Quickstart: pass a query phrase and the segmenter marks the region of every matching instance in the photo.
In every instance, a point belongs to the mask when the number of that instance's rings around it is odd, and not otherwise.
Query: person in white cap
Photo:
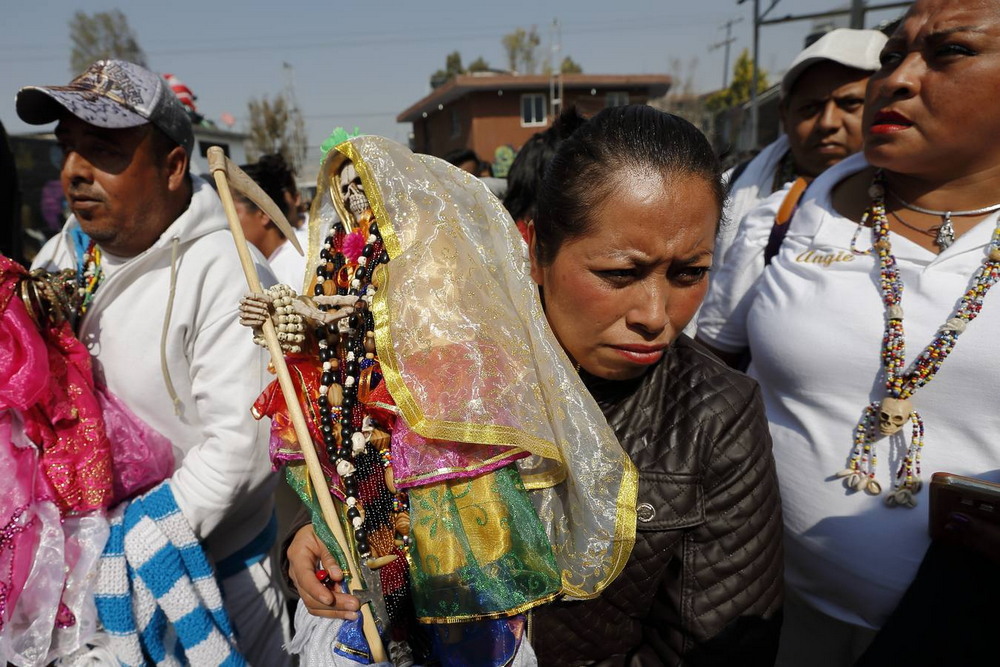
[[[715,249],[714,268],[720,267],[744,217],[765,198],[799,177],[811,180],[828,168],[862,148],[861,120],[866,86],[870,74],[879,68],[879,54],[886,41],[884,33],[872,30],[835,29],[829,32],[798,54],[782,79],[779,113],[784,134],[748,162],[738,166],[729,172],[729,199]]]
[[[54,132],[63,151],[61,182],[73,216],[36,256],[34,268],[77,271],[84,305],[78,321],[77,337],[90,349],[98,382],[123,401],[139,419],[166,437],[172,443],[176,467],[168,482],[178,508],[213,564],[236,635],[238,649],[252,664],[285,665],[290,660],[281,648],[289,627],[280,590],[271,578],[267,554],[275,532],[272,495],[275,481],[268,462],[268,430],[250,417],[249,407],[267,382],[266,362],[237,321],[237,307],[246,285],[219,198],[208,183],[187,171],[195,141],[189,116],[159,75],[129,62],[102,59],[66,86],[21,88],[15,105],[20,119],[32,124],[58,123]],[[270,285],[275,281],[258,255],[262,280]]]

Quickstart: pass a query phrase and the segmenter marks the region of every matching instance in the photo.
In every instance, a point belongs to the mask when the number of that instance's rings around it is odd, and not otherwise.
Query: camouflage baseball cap
[[[19,90],[16,99],[16,112],[25,123],[40,125],[55,121],[66,111],[87,123],[101,128],[116,129],[135,127],[150,122],[191,154],[194,142],[191,120],[182,105],[160,76],[136,64],[119,60],[99,60],[66,86],[28,86]]]

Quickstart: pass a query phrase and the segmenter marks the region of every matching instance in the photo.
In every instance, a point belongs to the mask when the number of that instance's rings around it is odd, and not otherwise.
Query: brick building
[[[492,162],[498,148],[511,147],[516,150],[535,133],[548,127],[553,120],[552,103],[556,93],[550,76],[483,73],[456,76],[399,114],[396,121],[413,123],[412,147],[415,151],[440,156],[456,149],[471,148],[484,160]],[[606,107],[627,104],[643,104],[666,93],[672,81],[668,75],[612,75],[562,74],[562,108],[574,106],[587,117]]]

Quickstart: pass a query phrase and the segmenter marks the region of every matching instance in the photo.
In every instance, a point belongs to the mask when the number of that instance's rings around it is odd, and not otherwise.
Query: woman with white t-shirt
[[[711,288],[699,318],[699,337],[728,357],[751,351],[750,372],[761,384],[772,432],[786,527],[786,582],[789,592],[779,665],[851,665],[894,609],[915,576],[929,545],[926,482],[938,470],[1000,482],[1000,410],[1000,346],[1000,295],[989,291],[1000,275],[1000,115],[994,111],[1000,69],[1000,4],[997,0],[917,0],[881,53],[882,66],[869,82],[864,121],[866,150],[823,173],[804,193],[777,254],[765,269],[764,253],[784,191],[750,215]],[[990,528],[969,516],[952,516],[949,526],[968,544],[987,552]]]

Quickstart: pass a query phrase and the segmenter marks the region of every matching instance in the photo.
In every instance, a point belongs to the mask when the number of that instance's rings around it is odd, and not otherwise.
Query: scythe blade
[[[267,214],[300,255],[305,254],[296,236],[295,231],[277,205],[253,179],[220,151],[209,151],[208,158],[210,171],[214,172],[220,170],[225,171],[230,187],[245,196]]]

